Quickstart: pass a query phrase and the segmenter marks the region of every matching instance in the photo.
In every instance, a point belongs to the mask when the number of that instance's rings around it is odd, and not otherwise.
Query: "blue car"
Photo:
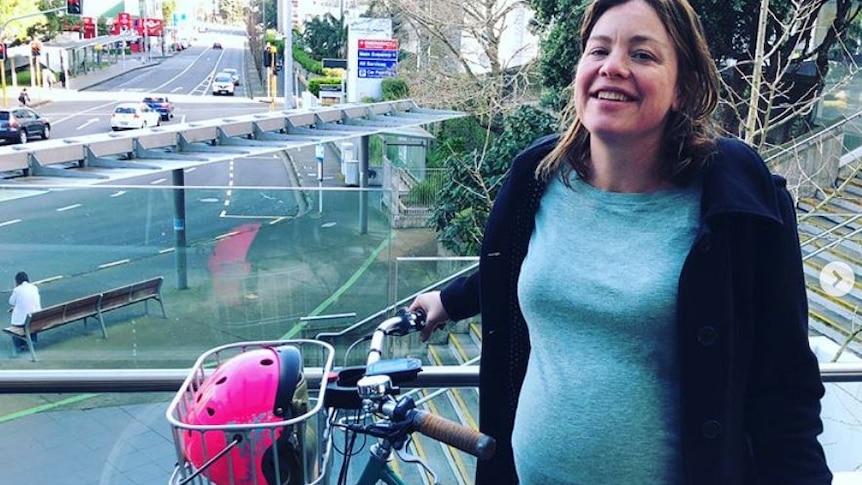
[[[31,108],[25,107],[17,107],[19,108],[4,109],[0,110],[0,138],[8,142],[24,144],[36,137],[44,139],[49,139],[51,127],[49,121],[41,116]]]
[[[159,96],[148,96],[143,99],[143,102],[159,113],[162,121],[168,121],[173,118],[173,106],[170,102],[167,97]]]

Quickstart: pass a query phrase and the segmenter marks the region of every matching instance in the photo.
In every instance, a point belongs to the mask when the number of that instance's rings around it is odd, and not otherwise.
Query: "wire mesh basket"
[[[328,343],[312,340],[281,340],[236,343],[213,348],[200,356],[169,405],[166,417],[171,426],[176,451],[177,463],[169,480],[169,485],[315,485],[321,483],[328,465],[329,451],[326,412],[323,405],[327,376],[332,368],[334,349]],[[304,373],[305,365],[321,366],[321,378],[311,389]]]

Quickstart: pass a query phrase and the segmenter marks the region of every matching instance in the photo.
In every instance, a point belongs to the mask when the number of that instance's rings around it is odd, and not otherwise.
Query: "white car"
[[[233,68],[225,68],[220,72],[229,74],[233,80],[234,84],[235,85],[239,85],[240,81],[238,70]]]
[[[213,95],[225,94],[233,96],[234,94],[235,85],[231,76],[229,73],[221,72],[216,74],[212,83],[212,91]]]
[[[146,104],[142,103],[121,103],[116,106],[111,116],[110,124],[113,131],[125,129],[136,129],[156,126],[160,126],[161,120],[161,114]]]

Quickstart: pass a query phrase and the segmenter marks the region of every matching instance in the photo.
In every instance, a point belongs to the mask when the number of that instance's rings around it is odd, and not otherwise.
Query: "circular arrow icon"
[[[855,283],[855,275],[852,269],[848,264],[838,261],[833,261],[824,266],[821,271],[819,278],[821,287],[825,293],[833,297],[843,297],[853,290]]]

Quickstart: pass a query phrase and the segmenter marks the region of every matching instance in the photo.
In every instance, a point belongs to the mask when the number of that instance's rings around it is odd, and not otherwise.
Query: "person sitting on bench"
[[[42,309],[40,294],[38,289],[34,284],[30,283],[28,274],[22,271],[15,275],[16,286],[13,291],[9,299],[9,304],[13,307],[10,309],[11,315],[11,325],[23,327],[29,314]],[[13,338],[14,342],[19,351],[28,351],[26,342],[22,339],[18,338]],[[35,344],[38,335],[34,334],[31,339]]]

